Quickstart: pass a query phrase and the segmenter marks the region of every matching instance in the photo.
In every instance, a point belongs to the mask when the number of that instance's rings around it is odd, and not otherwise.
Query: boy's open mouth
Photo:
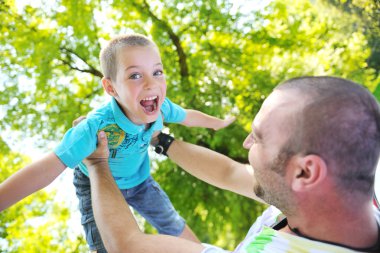
[[[156,112],[158,106],[158,102],[159,100],[158,96],[150,96],[152,97],[148,97],[141,100],[140,103],[142,105],[144,112],[148,114],[152,114]]]

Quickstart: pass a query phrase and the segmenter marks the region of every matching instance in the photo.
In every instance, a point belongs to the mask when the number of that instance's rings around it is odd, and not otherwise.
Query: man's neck
[[[379,237],[378,225],[374,213],[372,205],[368,204],[365,208],[351,208],[351,210],[344,209],[340,210],[332,210],[330,211],[325,209],[320,211],[317,210],[305,212],[298,212],[296,216],[291,216],[287,217],[289,226],[286,226],[281,229],[282,232],[293,234],[295,230],[299,232],[298,235],[320,241],[325,241],[354,248],[364,248],[374,246]],[[314,213],[316,215],[310,215],[310,213]]]

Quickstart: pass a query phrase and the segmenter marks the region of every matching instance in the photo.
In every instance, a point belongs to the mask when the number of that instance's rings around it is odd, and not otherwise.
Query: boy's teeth
[[[153,97],[148,97],[143,99],[143,101],[152,100],[156,99],[158,97],[156,96],[151,96]]]

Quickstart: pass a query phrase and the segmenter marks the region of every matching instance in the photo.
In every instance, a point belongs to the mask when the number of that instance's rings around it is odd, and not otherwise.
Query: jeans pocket
[[[78,187],[81,186],[85,186],[89,187],[90,185],[90,181],[88,177],[78,168],[80,167],[76,167],[74,170],[74,174],[73,181],[74,186]]]
[[[81,213],[82,216],[91,215],[92,215],[91,191],[89,180],[86,175],[85,175],[78,169],[76,169],[74,173],[74,183],[77,199],[78,197],[79,205],[79,209]]]
[[[106,252],[100,234],[96,225],[95,221],[90,219],[89,221],[83,224],[83,227],[85,231],[85,235],[87,243],[89,246],[91,250],[95,250],[98,252]]]
[[[152,178],[151,177],[151,181],[149,183],[155,191],[161,194],[163,191],[163,190],[157,182]]]

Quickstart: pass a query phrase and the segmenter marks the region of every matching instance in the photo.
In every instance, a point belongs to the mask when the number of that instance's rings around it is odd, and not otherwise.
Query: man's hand
[[[86,119],[86,116],[80,116],[80,117],[76,119],[72,122],[72,126],[74,127],[79,124],[82,120]]]
[[[83,161],[87,168],[96,164],[104,162],[108,163],[109,152],[108,145],[107,137],[104,131],[99,131],[98,134],[97,139],[98,137],[97,149],[89,156]],[[80,116],[80,117],[76,119],[72,122],[72,126],[74,127],[79,124],[82,120],[86,119],[86,117],[84,116]]]
[[[104,131],[100,131],[98,134],[98,140],[97,149],[89,156],[83,161],[87,168],[91,168],[90,167],[100,163],[108,163],[109,152],[108,145],[107,137]]]

